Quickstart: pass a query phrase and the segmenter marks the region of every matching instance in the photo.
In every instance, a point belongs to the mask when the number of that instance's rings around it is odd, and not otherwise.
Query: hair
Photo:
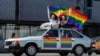
[[[12,33],[12,38],[15,37],[15,33]]]
[[[51,19],[52,15],[54,15],[56,20],[57,18],[57,16],[53,13],[51,13],[50,16]]]

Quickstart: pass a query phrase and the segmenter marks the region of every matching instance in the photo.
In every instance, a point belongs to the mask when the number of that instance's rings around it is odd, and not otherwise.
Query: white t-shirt
[[[57,23],[57,20],[50,19],[50,22],[53,23]]]

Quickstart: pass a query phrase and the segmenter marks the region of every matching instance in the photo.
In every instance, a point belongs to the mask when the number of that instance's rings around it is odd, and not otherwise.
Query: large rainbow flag
[[[86,17],[84,14],[77,10],[73,8],[70,8],[69,11],[69,16],[67,22],[67,24],[71,25],[71,24],[75,25],[76,28],[77,26],[77,30],[82,30],[83,26],[83,24],[87,21],[88,21],[87,15]]]
[[[68,8],[59,6],[49,6],[47,7],[48,11],[49,15],[48,13],[50,19],[50,14],[52,13],[56,15],[58,17],[60,17],[62,15],[68,16],[68,10],[69,12]]]

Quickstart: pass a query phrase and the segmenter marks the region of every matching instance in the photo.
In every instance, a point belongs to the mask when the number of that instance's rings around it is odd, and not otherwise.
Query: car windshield
[[[46,33],[47,29],[40,29],[38,30],[37,30],[33,32],[32,31],[32,36],[40,36],[44,34],[45,31]]]
[[[99,41],[100,41],[100,36],[99,36],[94,40]]]

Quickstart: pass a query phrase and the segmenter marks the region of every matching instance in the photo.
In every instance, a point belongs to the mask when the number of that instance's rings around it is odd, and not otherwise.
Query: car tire
[[[87,52],[89,56],[91,56],[93,52],[92,48],[91,50],[90,48]]]
[[[24,53],[22,52],[18,51],[20,52],[13,52],[11,53],[15,56],[20,56]]]
[[[97,54],[100,54],[100,50],[98,50],[94,52]]]
[[[82,56],[84,52],[84,50],[83,46],[79,46],[81,45],[77,46],[73,49],[73,51],[75,56]]]
[[[30,44],[26,46],[25,50],[25,54],[28,56],[35,56],[37,52],[37,47],[32,44]]]
[[[60,56],[64,56],[68,55],[68,52],[59,52]]]

